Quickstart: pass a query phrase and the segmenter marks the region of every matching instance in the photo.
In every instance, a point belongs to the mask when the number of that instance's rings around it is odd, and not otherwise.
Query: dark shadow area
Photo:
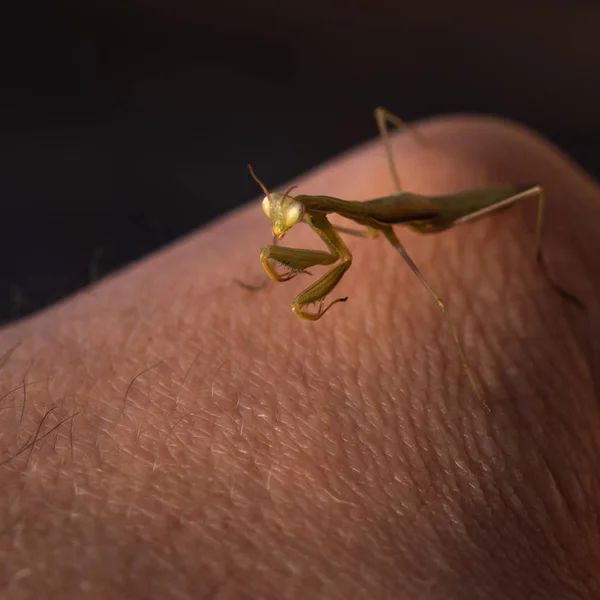
[[[495,18],[476,14],[479,3],[439,3],[439,11],[410,5],[327,0],[313,6],[266,2],[172,3],[107,0],[99,4],[63,1],[37,6],[17,4],[14,13],[2,19],[2,68],[0,160],[0,322],[26,316],[177,238],[259,194],[245,167],[250,161],[270,187],[278,185],[342,151],[376,135],[372,109],[382,103],[408,121],[438,113],[459,112],[493,113],[513,118],[544,133],[593,173],[598,175],[600,130],[600,47],[595,41],[600,24],[600,5],[594,2],[558,1],[525,7],[515,0],[498,4]]]

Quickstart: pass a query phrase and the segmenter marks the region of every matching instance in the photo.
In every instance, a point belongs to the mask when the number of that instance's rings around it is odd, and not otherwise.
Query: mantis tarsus
[[[335,304],[346,301],[347,297],[338,298],[325,305],[324,300],[337,285],[351,265],[352,255],[338,232],[353,233],[357,232],[333,225],[326,216],[335,213],[367,228],[358,233],[366,237],[375,237],[382,234],[402,257],[433,298],[441,311],[456,343],[464,368],[477,395],[481,398],[454,325],[441,298],[431,287],[395,233],[393,225],[405,225],[420,233],[436,233],[457,225],[482,217],[527,198],[538,198],[536,234],[536,258],[546,274],[541,251],[541,239],[544,205],[544,191],[540,185],[522,186],[511,185],[468,190],[446,195],[428,196],[401,191],[401,185],[395,166],[388,131],[388,122],[400,128],[406,126],[400,119],[382,107],[375,109],[375,117],[385,148],[390,170],[397,192],[388,196],[362,201],[348,201],[328,196],[310,195],[290,195],[293,188],[284,193],[270,193],[249,165],[250,172],[265,194],[262,204],[262,209],[271,222],[274,244],[262,249],[260,257],[263,267],[270,278],[279,282],[286,281],[316,265],[336,265],[296,297],[292,303],[292,311],[301,318],[317,321]],[[327,247],[327,251],[299,249],[278,246],[277,242],[288,230],[301,221],[307,223],[320,237]],[[578,300],[557,286],[551,284],[562,296],[578,304]],[[285,274],[279,274],[272,263],[277,263],[289,269]],[[312,304],[319,304],[319,308],[313,312],[306,309]]]

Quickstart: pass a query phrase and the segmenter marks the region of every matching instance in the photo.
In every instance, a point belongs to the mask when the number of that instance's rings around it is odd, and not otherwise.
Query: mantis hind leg
[[[584,304],[575,296],[567,291],[551,279],[544,260],[542,245],[542,238],[544,214],[546,201],[544,189],[539,185],[533,187],[519,195],[518,200],[538,196],[538,204],[536,221],[535,244],[535,257],[542,273],[552,288],[560,297],[582,309],[585,308]]]
[[[537,185],[518,191],[512,196],[496,204],[491,205],[458,219],[454,224],[460,224],[477,219],[486,215],[507,207],[519,201],[537,197],[538,202],[535,237],[535,258],[545,278],[554,291],[562,298],[568,302],[573,304],[582,309],[586,306],[575,296],[553,281],[548,272],[543,254],[542,241],[543,225],[546,199],[544,190],[541,186]]]
[[[586,308],[583,302],[578,298],[553,281],[548,271],[544,258],[542,250],[542,227],[544,214],[545,198],[544,190],[540,186],[536,186],[539,195],[538,206],[538,211],[536,229],[536,260],[545,278],[554,291],[562,298],[566,301],[582,309]]]

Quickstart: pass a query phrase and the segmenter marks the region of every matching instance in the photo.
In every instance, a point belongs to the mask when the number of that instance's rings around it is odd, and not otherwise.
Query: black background
[[[28,315],[259,194],[245,167],[250,161],[270,187],[281,184],[326,159],[375,135],[372,109],[381,103],[409,121],[436,113],[459,112],[496,113],[519,120],[548,136],[595,174],[599,171],[600,113],[600,3],[579,1],[431,2],[324,0],[317,2],[221,2],[106,0],[99,2],[14,3],[0,20],[2,65],[0,107],[0,322]]]

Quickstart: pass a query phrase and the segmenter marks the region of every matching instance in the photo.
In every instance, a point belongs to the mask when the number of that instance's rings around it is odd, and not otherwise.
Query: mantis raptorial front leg
[[[263,281],[259,284],[253,284],[247,283],[239,279],[235,278],[234,282],[245,290],[254,292],[263,290],[269,282],[271,278],[267,275],[263,275]],[[272,246],[269,248],[277,248],[277,237],[273,235]],[[278,281],[285,281],[285,279],[275,280]]]
[[[296,249],[277,246],[268,246],[261,251],[260,259],[267,274],[276,281],[287,281],[300,273],[305,273],[307,268],[318,265],[327,266],[342,261],[298,295],[292,303],[292,309],[296,315],[309,320],[318,320],[335,304],[346,301],[348,297],[338,298],[316,312],[307,311],[304,307],[311,304],[322,303],[327,295],[334,289],[350,266],[352,261],[352,256],[349,250],[329,221],[324,215],[309,216],[305,215],[305,220],[319,235],[328,246],[329,252],[324,251]],[[288,267],[291,271],[284,275],[280,275],[273,266],[273,261]]]

